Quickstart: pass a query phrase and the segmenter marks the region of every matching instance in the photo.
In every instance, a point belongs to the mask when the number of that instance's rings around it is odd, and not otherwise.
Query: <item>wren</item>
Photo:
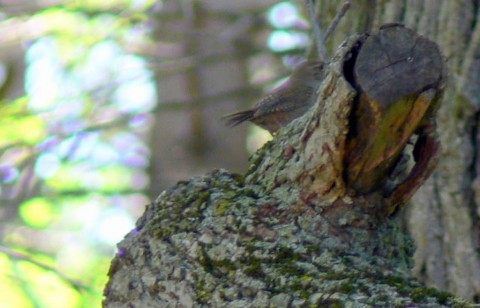
[[[240,124],[246,121],[250,121],[255,124],[267,130],[272,134],[292,121],[305,113],[316,101],[317,96],[316,92],[324,75],[324,62],[311,60],[303,62],[296,67],[289,78],[272,92],[259,101],[250,109],[234,113],[224,116],[227,125],[232,127]]]

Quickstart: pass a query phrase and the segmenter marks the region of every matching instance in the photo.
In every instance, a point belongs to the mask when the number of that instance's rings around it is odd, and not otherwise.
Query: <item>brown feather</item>
[[[245,110],[247,111],[242,111],[227,115],[221,118],[226,122],[226,126],[232,127],[236,126],[246,121],[250,121],[254,118],[255,110]]]

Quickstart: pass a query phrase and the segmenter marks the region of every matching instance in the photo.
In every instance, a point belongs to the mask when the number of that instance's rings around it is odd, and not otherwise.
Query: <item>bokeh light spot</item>
[[[116,209],[112,210],[105,211],[104,215],[96,222],[94,231],[94,234],[97,239],[105,243],[110,245],[114,245],[124,238],[124,236],[135,227],[134,221],[128,213],[121,209]]]
[[[247,135],[246,145],[248,153],[252,154],[265,144],[267,142],[273,139],[271,135],[268,131],[263,129],[256,126],[250,125],[248,130]]]
[[[53,221],[55,217],[54,205],[44,198],[40,197],[32,198],[20,205],[19,210],[20,217],[22,218],[27,225],[37,228],[42,228],[46,227],[49,223]]]
[[[61,162],[58,156],[50,153],[46,153],[39,156],[35,164],[34,169],[37,176],[43,179],[47,179],[52,177],[59,170],[61,163]]]
[[[9,183],[13,182],[18,178],[19,174],[19,173],[18,169],[10,165],[0,165],[0,181],[4,183]]]
[[[280,30],[276,30],[278,31],[273,31],[268,40],[268,46],[274,51],[284,51],[292,49],[306,46],[308,42],[308,36],[304,33],[288,31]]]
[[[299,13],[297,8],[293,4],[289,2],[281,2],[271,8],[268,14],[268,20],[273,26],[277,28],[281,28],[292,27],[295,23],[299,17]]]

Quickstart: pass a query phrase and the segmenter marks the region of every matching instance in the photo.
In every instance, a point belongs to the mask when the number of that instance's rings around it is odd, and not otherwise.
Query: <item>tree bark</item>
[[[306,114],[279,131],[274,139],[253,156],[250,168],[245,176],[235,175],[223,170],[215,170],[202,177],[183,182],[164,192],[147,209],[136,227],[119,246],[119,251],[112,263],[104,303],[106,307],[195,307],[292,307],[341,305],[410,306],[448,307],[454,305],[467,306],[466,302],[449,294],[425,287],[411,278],[413,244],[397,225],[398,212],[431,173],[438,159],[439,148],[435,125],[435,116],[444,86],[444,69],[442,56],[434,43],[399,25],[387,25],[372,35],[352,36],[340,46],[319,89],[317,103]],[[385,78],[377,81],[371,69]]]
[[[448,86],[445,90],[443,103],[438,113],[439,136],[443,147],[438,167],[431,177],[412,199],[412,204],[408,209],[406,225],[416,244],[414,275],[427,285],[449,291],[461,296],[480,302],[480,196],[478,155],[479,149],[478,135],[480,96],[480,13],[478,1],[474,0],[389,0],[383,1],[361,0],[352,2],[352,7],[339,27],[330,43],[332,48],[338,45],[348,33],[368,31],[379,24],[395,22],[399,22],[438,43],[447,61],[449,76]],[[319,6],[320,20],[327,24],[338,7],[338,1],[334,0],[317,1]]]

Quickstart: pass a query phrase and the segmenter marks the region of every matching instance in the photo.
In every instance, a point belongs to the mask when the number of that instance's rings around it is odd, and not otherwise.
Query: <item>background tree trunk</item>
[[[480,212],[479,147],[480,65],[480,13],[478,0],[447,0],[443,1],[427,0],[394,0],[378,1],[365,0],[352,2],[352,7],[340,25],[329,47],[337,46],[347,33],[366,31],[383,23],[400,22],[439,44],[447,60],[450,76],[444,98],[438,116],[439,133],[443,149],[439,165],[431,178],[414,196],[407,215],[407,226],[417,245],[414,274],[427,285],[450,291],[463,297],[480,301]],[[339,5],[339,1],[323,0],[318,2],[323,26],[327,25]]]
[[[151,180],[150,194],[153,200],[162,191],[178,181],[196,175],[200,175],[214,168],[222,167],[237,172],[244,171],[247,166],[247,153],[244,140],[246,135],[246,129],[228,129],[221,120],[222,115],[246,107],[255,97],[249,79],[247,55],[254,49],[251,32],[256,22],[256,17],[243,13],[268,7],[274,1],[189,1],[185,2],[171,0],[162,2],[162,9],[154,16],[156,32],[157,50],[156,56],[159,104],[159,112],[156,112],[151,142]]]
[[[8,44],[4,42],[0,42],[3,47],[0,53],[0,62],[4,71],[2,77],[5,78],[1,81],[0,90],[0,97],[6,100],[10,100],[21,97],[25,95],[25,73],[26,69],[25,54],[18,50],[22,50],[20,41],[13,40]],[[18,205],[32,196],[35,192],[20,186],[10,185],[12,186],[5,185],[2,189],[2,195],[10,197],[2,199],[2,217],[7,221],[14,219],[18,216]],[[29,183],[33,169],[24,173],[23,178],[24,183]],[[4,228],[0,228],[0,238],[9,233]]]

